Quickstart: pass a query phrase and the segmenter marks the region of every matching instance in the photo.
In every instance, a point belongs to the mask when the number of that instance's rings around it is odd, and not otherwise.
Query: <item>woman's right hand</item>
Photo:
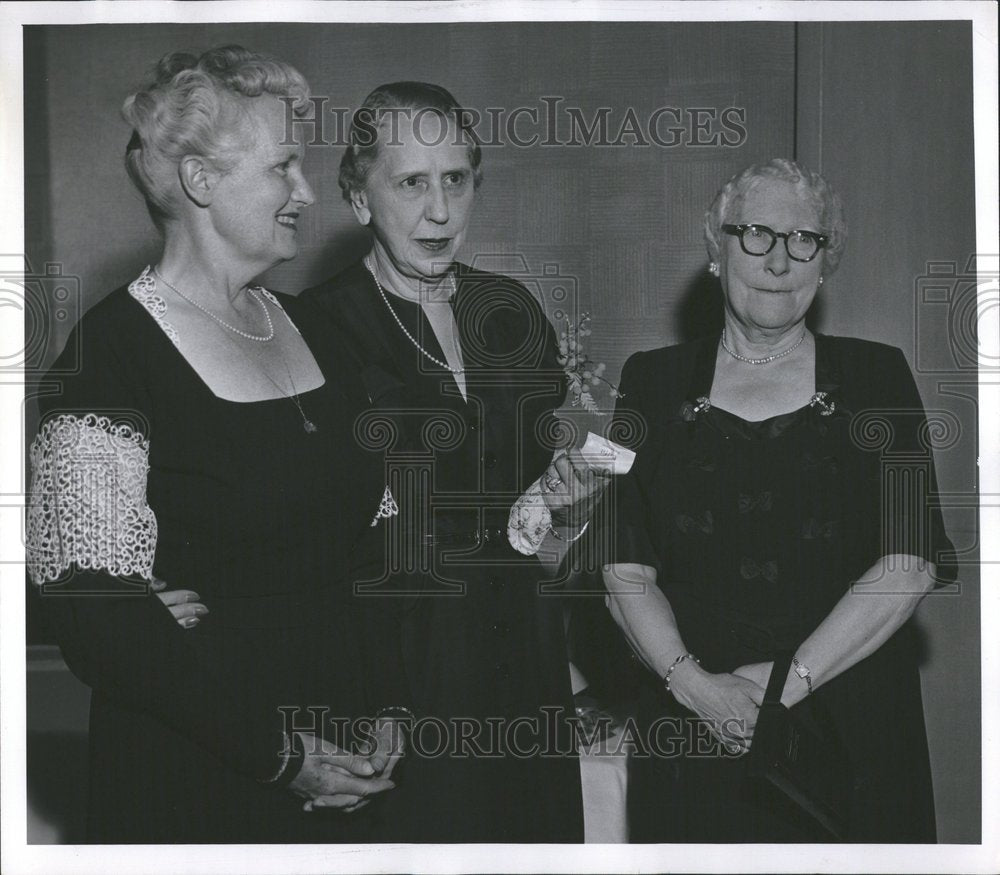
[[[150,587],[157,596],[169,610],[174,618],[183,628],[190,629],[198,625],[200,619],[209,613],[208,608],[199,601],[200,597],[198,593],[188,590],[167,590],[167,582],[153,577]]]
[[[324,808],[332,808],[347,813],[352,813],[367,804],[374,796],[396,787],[393,781],[378,774],[367,756],[352,754],[309,733],[297,732],[305,753],[302,766],[297,776],[289,785],[289,789],[305,800],[303,811],[312,811]]]
[[[731,753],[749,750],[760,707],[766,691],[754,682],[730,673],[709,673],[690,660],[685,660],[676,667],[671,675],[670,690],[680,704],[688,708],[707,721],[712,734],[722,742]]]

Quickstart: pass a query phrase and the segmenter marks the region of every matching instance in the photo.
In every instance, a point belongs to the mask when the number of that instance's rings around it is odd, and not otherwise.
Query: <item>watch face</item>
[[[809,674],[809,670],[804,666],[800,664],[794,668],[796,674],[801,678],[805,678]]]

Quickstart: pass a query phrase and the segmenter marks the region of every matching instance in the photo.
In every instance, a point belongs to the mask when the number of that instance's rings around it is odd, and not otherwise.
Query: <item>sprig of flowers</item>
[[[580,406],[587,411],[598,416],[606,415],[599,408],[590,389],[602,383],[609,387],[611,398],[623,397],[616,386],[603,377],[606,367],[605,362],[596,363],[591,360],[584,349],[582,338],[592,335],[590,327],[590,313],[583,313],[576,324],[571,323],[568,316],[565,321],[566,329],[560,333],[558,362],[563,368],[572,397],[571,406]]]

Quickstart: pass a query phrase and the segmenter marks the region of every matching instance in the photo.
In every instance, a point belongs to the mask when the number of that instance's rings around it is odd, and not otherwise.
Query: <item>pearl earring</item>
[[[717,277],[719,274],[719,265],[714,261],[709,264],[709,272]]]
[[[824,277],[822,276],[820,276],[818,282],[819,285],[822,285],[824,281]]]

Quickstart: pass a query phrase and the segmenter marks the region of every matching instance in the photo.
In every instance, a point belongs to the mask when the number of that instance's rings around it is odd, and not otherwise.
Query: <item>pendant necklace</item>
[[[273,379],[264,367],[253,362],[244,351],[240,349],[241,354],[268,379],[282,395],[292,401],[299,413],[302,419],[303,430],[307,433],[314,433],[319,430],[317,425],[307,417],[301,404],[288,363],[279,344],[277,349],[292,389],[292,394],[288,393],[283,386]]]

